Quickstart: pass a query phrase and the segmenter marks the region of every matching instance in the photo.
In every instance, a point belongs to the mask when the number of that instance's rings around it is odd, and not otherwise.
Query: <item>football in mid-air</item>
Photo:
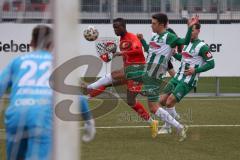
[[[85,29],[84,32],[84,36],[86,40],[90,41],[94,41],[98,38],[99,34],[98,30],[93,26],[87,26],[89,27]]]

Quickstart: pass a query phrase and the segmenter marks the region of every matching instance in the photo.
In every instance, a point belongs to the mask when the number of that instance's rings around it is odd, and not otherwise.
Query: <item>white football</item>
[[[99,34],[98,30],[93,26],[87,26],[89,27],[85,29],[84,32],[84,36],[86,40],[90,41],[94,41],[98,38]]]

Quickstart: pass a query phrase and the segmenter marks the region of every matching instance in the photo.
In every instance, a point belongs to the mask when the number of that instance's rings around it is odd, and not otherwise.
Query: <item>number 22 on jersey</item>
[[[21,64],[20,69],[25,69],[29,68],[29,70],[23,75],[19,81],[18,87],[27,86],[31,86],[44,87],[48,87],[49,85],[49,77],[51,72],[51,68],[52,66],[51,61],[44,61],[39,64],[36,62],[32,60],[26,60]],[[38,77],[37,74],[40,74]]]

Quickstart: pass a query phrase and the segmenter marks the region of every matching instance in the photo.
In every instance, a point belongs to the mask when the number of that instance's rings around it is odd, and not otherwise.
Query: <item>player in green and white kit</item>
[[[189,28],[187,33],[185,39],[178,38],[177,36],[167,31],[166,30],[168,22],[168,16],[162,13],[159,13],[152,16],[152,29],[155,34],[153,36],[150,41],[147,59],[147,63],[145,69],[145,74],[143,77],[143,82],[144,84],[143,89],[143,93],[147,94],[148,100],[148,105],[152,113],[159,117],[164,121],[176,127],[179,133],[180,137],[180,142],[186,138],[185,127],[178,122],[166,111],[160,107],[159,101],[159,97],[161,88],[160,88],[162,81],[163,76],[166,74],[169,59],[172,55],[174,49],[177,45],[186,44],[190,43],[191,34],[193,25],[198,22],[198,17],[192,18],[189,22]],[[156,131],[155,136],[157,135],[157,125],[151,127],[156,127]]]
[[[168,113],[170,113],[174,118],[176,113],[177,112],[171,111],[172,107],[174,107],[176,103],[180,102],[182,98],[190,92],[197,84],[198,79],[201,72],[205,72],[209,70],[214,68],[215,63],[211,53],[210,52],[208,45],[202,41],[198,39],[198,36],[200,32],[200,24],[194,24],[193,29],[191,37],[191,41],[189,44],[184,46],[182,53],[177,53],[173,56],[178,60],[181,61],[181,65],[178,71],[174,77],[170,80],[164,89],[164,93],[161,97],[160,103],[164,106],[168,107],[167,108]],[[166,124],[160,129],[166,131],[166,133],[170,133],[171,131],[171,127],[168,123],[164,123]]]

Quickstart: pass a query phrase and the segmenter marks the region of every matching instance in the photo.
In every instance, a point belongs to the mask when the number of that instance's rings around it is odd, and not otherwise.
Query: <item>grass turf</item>
[[[95,140],[87,144],[83,143],[81,151],[82,159],[85,160],[118,160],[122,159],[137,160],[153,160],[157,159],[176,160],[204,160],[208,159],[215,160],[221,160],[230,159],[237,160],[240,156],[239,147],[240,149],[240,127],[198,127],[194,128],[190,128],[188,132],[188,136],[187,140],[181,143],[177,141],[177,137],[175,133],[170,135],[160,136],[154,139],[151,138],[150,129],[148,128],[135,128],[97,129],[97,134]],[[240,125],[240,121],[239,117],[240,111],[240,98],[226,98],[220,97],[218,98],[187,98],[177,105],[177,110],[180,114],[184,122],[190,125]],[[138,118],[134,112],[122,101],[120,101],[117,108],[110,113],[96,119],[96,125],[109,127],[114,126],[145,126],[147,123]],[[5,144],[4,133],[0,132],[0,159],[5,160]],[[0,114],[0,127],[3,128],[3,111]],[[100,102],[96,101],[90,101],[91,107],[95,107]],[[142,103],[146,106],[146,100],[141,100]]]
[[[209,159],[214,160],[235,159],[239,159],[240,155],[239,149],[240,147],[240,127],[199,127],[194,128],[190,128],[188,134],[187,140],[181,143],[177,141],[177,137],[175,133],[170,135],[160,136],[152,140],[149,128],[134,128],[98,129],[96,139],[90,143],[82,145],[82,159],[87,160],[118,160],[122,159],[141,160],[153,160],[157,159],[176,160],[204,160]],[[178,105],[177,109],[185,122],[191,125],[231,125],[240,124],[239,114],[240,112],[240,98],[221,98],[213,99],[187,98]],[[128,106],[121,102],[116,110],[111,113],[96,120],[97,126],[130,126],[147,125],[147,123],[140,121],[131,110]]]

